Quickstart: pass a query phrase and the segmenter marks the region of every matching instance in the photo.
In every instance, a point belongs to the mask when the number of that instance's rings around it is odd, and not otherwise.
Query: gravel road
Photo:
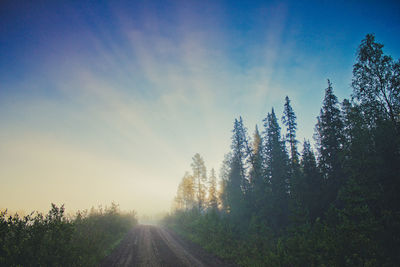
[[[143,266],[147,267],[164,266],[172,266],[176,267],[181,266],[235,266],[226,262],[207,252],[197,245],[182,239],[172,231],[158,226],[140,225],[132,229],[126,236],[120,244],[101,264],[101,266]]]

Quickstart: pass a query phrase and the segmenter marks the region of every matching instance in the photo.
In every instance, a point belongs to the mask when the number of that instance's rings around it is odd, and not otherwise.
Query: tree
[[[384,55],[382,48],[382,44],[375,42],[375,36],[369,33],[364,40],[360,44],[357,55],[357,61],[353,69],[353,79],[352,81],[354,105],[363,116],[368,133],[370,137],[369,143],[364,145],[373,152],[369,166],[374,166],[375,176],[379,178],[379,186],[384,190],[383,198],[386,203],[385,206],[393,210],[400,210],[399,205],[400,197],[398,193],[400,189],[400,90],[400,60],[394,62],[391,56]]]
[[[176,198],[175,196],[173,205],[172,210],[181,210],[185,209],[185,207],[183,195],[183,188],[182,181],[178,186]]]
[[[373,35],[368,35],[361,43],[353,73],[353,93],[351,101],[346,99],[340,105],[329,80],[315,129],[316,155],[309,141],[304,140],[301,158],[298,152],[296,136],[297,122],[290,100],[286,96],[282,119],[285,135],[281,136],[281,129],[273,109],[263,121],[263,129],[261,136],[257,126],[251,141],[241,118],[235,120],[230,153],[226,155],[221,170],[221,191],[222,209],[226,213],[206,212],[178,213],[175,222],[186,233],[214,251],[228,252],[237,263],[252,266],[262,266],[266,263],[275,266],[399,266],[400,258],[400,155],[400,134],[399,85],[400,63],[383,54],[381,44],[376,43]],[[209,206],[215,206],[215,175],[212,170],[209,185]],[[183,185],[179,191],[181,206],[185,197]]]
[[[320,168],[326,183],[324,198],[325,207],[328,208],[330,204],[337,200],[337,195],[340,187],[344,181],[342,165],[342,158],[341,154],[344,144],[343,128],[344,129],[341,113],[339,106],[337,97],[334,95],[331,82],[328,79],[328,86],[325,91],[325,96],[323,102],[323,106],[317,119],[316,132],[315,137],[318,147],[319,168]]]
[[[289,187],[288,156],[285,147],[285,142],[281,140],[281,135],[280,128],[273,108],[272,112],[268,114],[266,119],[264,119],[265,135],[264,139],[265,141],[264,150],[266,171],[265,176],[267,185],[270,187],[271,197],[269,205],[273,205],[269,215],[271,217],[272,227],[276,230],[282,229],[287,225],[288,219],[288,201]]]
[[[304,209],[301,205],[298,194],[300,194],[302,189],[301,187],[302,179],[300,171],[299,154],[297,148],[298,141],[296,138],[296,133],[297,127],[296,116],[290,103],[290,99],[286,95],[282,119],[283,124],[286,128],[285,140],[288,145],[289,153],[290,157],[289,162],[289,168],[290,182],[289,186],[290,196],[290,208],[292,213],[297,214],[294,216],[292,216],[292,221],[297,221],[296,223],[303,221],[305,216],[304,213]]]
[[[241,116],[239,119],[235,119],[233,132],[231,150],[232,148],[232,157],[230,163],[230,170],[225,188],[226,206],[232,218],[238,219],[243,213],[245,209],[245,194],[248,193],[249,186],[249,182],[247,178],[246,171],[247,171],[246,164],[249,158],[249,148],[247,135],[247,131],[243,124]]]
[[[253,158],[252,162],[250,179],[253,184],[257,184],[262,178],[263,169],[262,168],[263,158],[262,151],[263,153],[263,148],[262,139],[259,132],[258,127],[256,124],[255,131],[253,136],[252,151],[252,158]]]
[[[284,113],[282,119],[283,124],[286,126],[286,140],[284,141],[287,141],[289,145],[290,155],[290,159],[292,168],[295,168],[299,163],[297,147],[296,130],[297,129],[296,116],[290,104],[290,100],[288,96],[286,96],[285,99],[284,109]]]
[[[322,198],[323,188],[323,182],[322,177],[318,169],[317,164],[314,153],[312,149],[309,141],[304,140],[303,147],[302,158],[301,162],[302,176],[298,186],[297,195],[301,203],[301,206],[307,210],[310,219],[313,223],[316,218],[322,216],[323,212],[323,207],[321,207],[320,199]]]
[[[265,191],[265,184],[263,176],[265,172],[263,169],[263,150],[262,139],[259,132],[257,125],[256,124],[255,131],[253,136],[252,151],[252,161],[251,168],[249,173],[251,193],[251,205],[255,210],[255,212],[259,211],[264,201],[263,202]]]
[[[195,204],[195,185],[193,176],[186,172],[180,183],[178,187],[177,194],[175,198],[175,209],[180,210],[189,210],[193,208]]]
[[[191,165],[193,173],[194,185],[195,186],[196,198],[198,209],[200,212],[205,207],[206,197],[206,189],[207,173],[204,161],[202,157],[201,157],[199,153],[196,153],[192,159],[193,161]]]
[[[224,159],[221,166],[219,175],[220,179],[220,189],[218,197],[221,205],[221,207],[225,212],[229,212],[229,207],[227,195],[227,185],[229,180],[229,176],[231,172],[232,160],[232,153],[230,152],[224,155]]]
[[[243,124],[242,116],[238,118],[240,119],[235,119],[232,140],[232,144],[231,146],[232,150],[232,154],[235,159],[238,166],[241,178],[241,188],[244,193],[246,192],[248,188],[247,169],[247,163],[251,161],[251,148],[250,148],[247,134],[247,130]]]
[[[385,228],[385,234],[379,235],[380,242],[386,246],[386,258],[390,258],[400,260],[398,252],[400,245],[399,239],[394,237],[399,236],[400,230],[399,220],[400,216],[400,165],[400,59],[395,63],[391,57],[383,54],[383,44],[375,42],[375,36],[369,33],[361,43],[357,52],[357,61],[353,68],[353,78],[352,82],[353,92],[353,101],[352,106],[347,113],[349,118],[349,131],[354,138],[349,149],[352,159],[349,163],[349,167],[352,171],[351,176],[353,187],[361,188],[358,192],[363,201],[362,205],[368,206],[375,216]]]
[[[319,157],[319,164],[323,172],[327,174],[327,178],[340,169],[340,164],[339,155],[343,145],[343,123],[337,97],[334,95],[331,82],[328,79],[328,86],[325,91],[325,96],[323,102],[323,106],[320,112],[320,116],[317,118],[316,133],[315,137],[318,145]]]
[[[211,209],[215,209],[214,210],[218,208],[217,188],[217,184],[215,172],[214,168],[212,168],[210,174],[209,182],[208,199],[208,205]]]
[[[226,204],[227,210],[231,217],[235,221],[239,221],[241,218],[245,207],[244,202],[244,195],[241,184],[242,184],[241,168],[241,164],[236,156],[232,160],[232,164],[230,170],[229,177],[226,183],[226,188],[225,186],[226,194]]]
[[[353,69],[353,77],[352,81],[353,93],[353,97],[363,106],[363,110],[367,113],[369,118],[375,120],[381,117],[388,119],[399,129],[400,117],[400,59],[395,63],[390,56],[384,55],[382,50],[383,46],[382,44],[375,42],[375,36],[369,33],[359,46],[357,56],[357,61]]]

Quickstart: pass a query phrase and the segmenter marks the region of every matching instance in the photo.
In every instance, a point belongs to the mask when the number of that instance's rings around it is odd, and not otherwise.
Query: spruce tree
[[[344,127],[337,97],[334,95],[331,82],[328,79],[328,86],[325,91],[325,96],[323,102],[323,106],[317,119],[316,132],[315,136],[318,146],[318,151],[319,167],[325,179],[324,199],[322,200],[326,208],[328,208],[330,204],[337,204],[337,196],[339,189],[343,184],[344,180],[342,164],[342,159],[341,151],[342,153],[344,139],[343,132]]]
[[[232,146],[231,144],[233,158],[235,163],[240,173],[240,186],[243,193],[247,192],[249,185],[248,177],[247,176],[248,162],[250,162],[251,151],[249,145],[247,134],[247,130],[243,124],[242,116],[238,118],[240,119],[235,119],[232,140]]]
[[[283,124],[286,126],[286,141],[287,141],[289,145],[290,159],[292,168],[296,168],[297,165],[298,167],[299,161],[298,157],[297,144],[298,142],[296,138],[296,133],[297,127],[296,116],[290,104],[290,100],[288,96],[286,96],[285,99],[284,110],[283,114],[282,119]]]
[[[225,195],[227,207],[232,218],[238,222],[239,222],[241,218],[245,214],[248,197],[249,189],[249,181],[247,175],[247,166],[250,157],[249,152],[249,144],[247,134],[247,129],[244,127],[242,118],[240,116],[239,120],[235,119],[233,132],[231,150],[232,148],[232,155],[229,175],[225,187]]]
[[[309,141],[304,140],[303,147],[301,163],[302,175],[298,188],[298,195],[301,203],[301,207],[306,209],[309,216],[310,221],[314,222],[316,218],[322,216],[323,212],[323,207],[321,204],[320,200],[322,197],[323,191],[323,182],[321,174],[318,169],[316,159],[314,153],[312,149]]]
[[[252,161],[251,168],[249,173],[251,193],[250,206],[254,213],[258,213],[263,205],[265,195],[265,191],[266,187],[263,174],[266,172],[263,169],[263,148],[262,139],[259,132],[257,125],[256,124],[255,131],[253,136],[252,151]]]
[[[288,163],[289,159],[285,147],[285,143],[281,139],[280,127],[273,108],[272,112],[268,114],[266,119],[264,119],[265,135],[265,144],[264,148],[266,172],[265,177],[271,192],[271,198],[266,200],[271,202],[266,205],[272,208],[268,213],[267,217],[270,216],[271,225],[277,232],[286,226],[288,222],[288,216],[289,208],[288,210],[289,178]]]
[[[282,119],[282,123],[286,126],[286,130],[285,139],[289,152],[290,157],[289,164],[289,177],[290,185],[289,183],[290,201],[290,210],[292,214],[291,221],[296,223],[296,224],[305,220],[305,209],[301,205],[299,197],[300,192],[301,188],[300,185],[302,183],[302,179],[300,170],[300,166],[297,147],[298,141],[296,138],[296,133],[297,127],[296,116],[292,107],[290,103],[291,102],[288,96],[286,96],[285,101]]]

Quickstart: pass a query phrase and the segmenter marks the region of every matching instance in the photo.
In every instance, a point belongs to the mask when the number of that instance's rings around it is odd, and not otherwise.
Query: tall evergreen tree
[[[283,115],[282,120],[283,123],[286,127],[286,141],[287,141],[289,145],[290,159],[292,168],[295,168],[299,163],[299,161],[297,147],[298,142],[296,138],[296,133],[297,127],[296,116],[291,106],[289,97],[287,96],[286,95],[285,100]]]
[[[262,167],[263,161],[263,148],[262,139],[258,129],[258,126],[256,124],[255,131],[253,136],[252,151],[252,161],[250,173],[250,182],[254,185],[258,184],[263,178],[263,165]]]
[[[249,185],[247,174],[247,163],[250,161],[251,151],[249,147],[249,143],[247,134],[247,130],[243,124],[242,117],[239,117],[239,120],[235,119],[232,140],[232,146],[231,144],[233,158],[236,163],[240,173],[240,180],[241,190],[245,193],[247,192]]]
[[[297,214],[291,216],[291,221],[297,224],[302,221],[304,221],[304,214],[305,210],[299,205],[301,205],[298,194],[300,193],[302,179],[300,171],[300,166],[297,147],[298,141],[296,138],[296,133],[297,127],[296,116],[292,107],[290,103],[291,102],[288,96],[286,96],[285,101],[282,119],[282,123],[286,126],[286,130],[285,139],[289,152],[290,157],[289,164],[289,168],[290,182],[289,186],[290,198],[290,208],[292,213]]]
[[[252,162],[249,174],[250,179],[251,197],[249,205],[253,210],[253,212],[258,212],[263,204],[265,195],[265,183],[263,175],[265,172],[263,169],[263,150],[262,139],[259,132],[257,125],[256,124],[255,131],[253,136],[252,151]]]
[[[344,140],[343,131],[344,128],[340,109],[337,97],[334,95],[331,82],[328,79],[328,86],[325,91],[325,96],[323,102],[323,106],[317,119],[316,132],[315,136],[318,146],[319,166],[324,176],[326,184],[324,201],[326,206],[326,208],[337,199],[337,195],[340,187],[343,183],[344,177],[343,178],[342,157],[341,152],[343,148],[343,144]]]
[[[242,215],[245,210],[245,194],[248,193],[249,184],[246,173],[246,162],[248,162],[248,150],[249,152],[248,145],[247,131],[243,124],[242,118],[240,116],[239,120],[235,119],[233,132],[231,150],[232,148],[232,156],[230,170],[226,184],[225,190],[226,198],[226,202],[228,209],[230,213],[233,218],[238,218]]]
[[[316,159],[313,151],[311,147],[310,142],[305,140],[303,145],[303,149],[301,163],[302,175],[298,190],[299,194],[298,194],[301,202],[301,206],[307,210],[309,217],[312,222],[318,217],[322,216],[323,212],[323,206],[321,206],[320,199],[322,198],[323,190],[323,179],[318,169]]]
[[[265,134],[265,143],[264,148],[266,172],[265,175],[266,180],[271,191],[271,201],[272,207],[271,214],[269,214],[272,226],[275,230],[279,230],[285,227],[288,222],[288,199],[289,187],[288,156],[285,147],[285,143],[281,139],[280,127],[273,108],[272,111],[264,120]]]
[[[237,222],[241,220],[244,210],[245,206],[244,197],[244,193],[242,189],[242,182],[243,178],[241,174],[241,163],[238,157],[233,157],[228,180],[227,180],[225,189],[226,199],[226,203],[225,205],[232,219]]]

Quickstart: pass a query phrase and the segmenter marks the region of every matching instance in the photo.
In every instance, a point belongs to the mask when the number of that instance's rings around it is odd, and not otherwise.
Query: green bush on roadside
[[[92,208],[90,212],[86,211],[80,212],[73,218],[66,217],[64,206],[58,207],[53,204],[49,212],[45,215],[41,213],[37,212],[22,217],[17,214],[13,215],[8,215],[6,210],[0,213],[0,266],[95,266],[102,259],[106,256],[127,231],[137,224],[136,216],[134,212],[128,213],[121,213],[117,205],[112,203],[111,207],[103,209],[102,208],[96,209]]]

